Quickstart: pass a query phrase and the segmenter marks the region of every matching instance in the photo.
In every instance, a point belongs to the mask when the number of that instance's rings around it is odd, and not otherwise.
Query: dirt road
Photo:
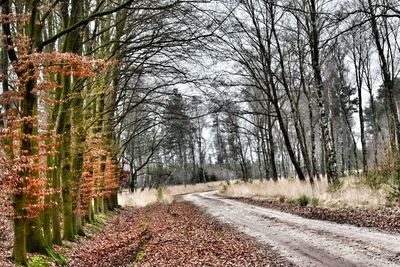
[[[254,237],[259,241],[272,246],[282,255],[299,266],[332,266],[336,267],[343,266],[400,266],[400,235],[385,233],[369,229],[317,220],[306,219],[298,216],[270,209],[255,206],[217,196],[215,192],[187,194],[184,199],[204,208],[208,213],[223,222],[232,225],[242,232]]]

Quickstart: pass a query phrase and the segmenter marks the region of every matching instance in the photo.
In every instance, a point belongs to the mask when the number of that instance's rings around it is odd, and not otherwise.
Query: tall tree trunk
[[[317,164],[315,146],[315,139],[314,118],[313,114],[312,101],[311,92],[307,89],[306,82],[304,75],[305,74],[304,61],[305,59],[303,46],[300,41],[301,39],[300,25],[301,25],[300,21],[297,17],[297,46],[298,50],[299,66],[300,82],[302,90],[307,99],[308,103],[308,116],[310,127],[310,132],[311,154],[311,164],[312,172],[310,177],[315,177],[319,180],[319,174]],[[306,142],[306,138],[304,138],[304,142]],[[304,128],[303,131],[304,133]]]
[[[365,137],[365,129],[364,116],[362,102],[363,98],[362,93],[363,71],[361,70],[362,66],[362,55],[361,50],[359,54],[359,55],[356,54],[355,47],[353,49],[353,60],[355,71],[356,82],[358,98],[358,110],[360,126],[360,135],[362,150],[363,174],[367,174],[368,170],[367,153],[367,149]],[[363,49],[359,48],[359,50]],[[358,59],[357,61],[357,55]],[[354,36],[353,39],[354,41]],[[356,44],[353,45],[355,46]]]
[[[63,133],[61,149],[60,148],[61,162],[61,173],[62,187],[63,209],[63,239],[70,240],[74,240],[73,223],[72,196],[71,165],[70,166],[71,152],[71,128],[70,105],[70,101],[66,101],[65,105],[63,105],[62,110],[60,116],[59,132]],[[70,92],[71,81],[70,77],[64,75],[62,83],[63,90],[66,92]]]
[[[368,89],[369,97],[369,101],[372,112],[373,127],[374,143],[375,143],[374,148],[374,166],[375,170],[377,168],[379,163],[378,160],[378,147],[379,139],[378,137],[380,133],[380,129],[379,125],[377,121],[377,116],[374,98],[370,71],[369,67],[365,63],[364,67],[366,74],[366,84]]]
[[[267,129],[268,133],[269,151],[270,164],[272,173],[272,179],[275,181],[279,180],[278,179],[278,173],[276,164],[275,147],[273,132],[273,125],[270,114],[267,117],[267,125],[268,125]]]
[[[73,138],[73,142],[72,169],[72,184],[75,190],[75,195],[73,203],[73,209],[74,225],[73,229],[75,234],[83,234],[82,221],[80,211],[82,210],[80,198],[81,194],[81,177],[83,168],[84,154],[84,143],[86,139],[83,122],[83,115],[82,108],[84,103],[82,97],[78,96],[72,101],[73,112],[72,117],[72,123],[76,129],[76,133]]]
[[[271,26],[272,32],[275,38],[276,44],[275,44],[278,52],[279,58],[279,63],[281,70],[281,77],[282,77],[281,81],[284,89],[289,101],[290,107],[290,111],[292,115],[295,129],[298,141],[300,148],[300,152],[303,158],[304,164],[311,183],[313,183],[313,176],[311,170],[311,164],[309,159],[309,155],[306,147],[306,143],[303,138],[300,123],[301,125],[301,120],[299,112],[297,108],[288,84],[286,77],[286,70],[284,62],[284,57],[281,48],[277,33],[275,29],[274,17],[272,9],[272,2],[271,4],[271,17],[272,21]],[[300,159],[298,159],[296,164],[293,164],[295,168],[298,173],[300,180],[304,180],[303,177],[302,170],[300,176],[297,164],[300,165]]]
[[[305,180],[305,177],[300,165],[296,157],[296,155],[293,149],[293,148],[286,125],[282,116],[280,108],[278,101],[278,98],[275,87],[272,91],[272,92],[274,99],[272,102],[273,106],[274,105],[277,117],[277,118],[281,131],[284,141],[285,145],[292,163],[300,180],[303,181]],[[271,85],[272,87],[275,85]]]
[[[311,27],[309,34],[309,40],[311,52],[312,69],[313,69],[316,91],[317,98],[320,118],[320,125],[321,131],[325,157],[327,178],[329,182],[334,182],[338,177],[337,173],[336,150],[335,152],[333,141],[330,134],[329,127],[329,119],[326,110],[323,92],[324,91],[322,78],[321,71],[319,49],[319,39],[320,35],[318,27],[319,27],[318,23],[319,21],[315,0],[310,0],[309,4],[310,10],[309,18]]]
[[[261,137],[261,146],[263,159],[263,163],[265,174],[265,178],[269,180],[270,178],[270,169],[269,171],[270,165],[268,161],[268,146],[266,140],[268,135],[266,132],[268,131],[268,127],[266,124],[265,119],[263,119],[262,128],[260,129]]]
[[[55,244],[60,245],[62,244],[61,227],[61,222],[60,218],[62,201],[60,191],[61,193],[60,168],[55,168],[58,165],[56,164],[61,162],[59,153],[54,156],[49,155],[47,159],[47,165],[50,169],[54,168],[52,171],[48,173],[48,180],[51,181],[51,187],[57,191],[53,193],[51,197],[53,204],[51,208],[52,234],[52,242]],[[58,120],[59,113],[61,105],[57,103],[54,106],[51,112],[51,116],[49,124],[48,130],[56,129],[56,125]],[[60,101],[62,96],[62,90],[61,86],[56,89],[55,96],[55,101]],[[57,79],[57,83],[61,85],[61,76],[59,75],[54,79]],[[48,140],[49,143],[54,142],[54,140]]]
[[[63,200],[63,238],[67,240],[74,240],[72,193],[71,155],[71,115],[70,111],[71,103],[70,94],[73,87],[71,77],[64,75],[62,77],[62,98],[65,102],[60,106],[60,113],[58,117],[57,133],[63,135],[62,140],[62,145],[60,151],[60,162],[57,163],[61,165],[62,194]],[[82,41],[81,40],[81,33],[78,29],[67,34],[65,40],[63,50],[65,52],[76,52],[80,49]],[[73,0],[71,3],[71,14],[68,22],[68,26],[71,26],[80,20],[82,16],[82,6],[79,0]]]

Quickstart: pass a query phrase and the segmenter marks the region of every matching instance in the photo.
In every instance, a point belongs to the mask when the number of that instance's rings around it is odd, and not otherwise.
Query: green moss
[[[66,257],[60,253],[51,248],[47,248],[46,251],[47,255],[59,266],[64,266],[68,265],[68,261]]]
[[[50,265],[50,263],[44,257],[40,256],[35,256],[30,259],[29,259],[28,263],[28,267],[49,267]]]
[[[91,232],[95,233],[99,233],[103,230],[102,229],[101,227],[94,224],[89,224],[91,225],[87,225],[87,227]]]
[[[143,229],[147,228],[148,224],[148,222],[147,221],[143,221],[141,222],[140,222],[139,226],[142,230]]]
[[[45,254],[46,252],[47,257],[37,255],[29,259],[27,266],[30,267],[50,267],[52,264],[52,262],[56,264],[58,266],[66,266],[68,265],[68,261],[66,257],[53,249],[54,248],[46,248]]]
[[[140,249],[140,251],[136,254],[135,259],[136,262],[140,262],[141,261],[148,246],[146,243],[145,245],[143,245]]]

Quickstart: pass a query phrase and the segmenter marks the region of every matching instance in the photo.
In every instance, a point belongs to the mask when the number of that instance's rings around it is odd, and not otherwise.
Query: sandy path
[[[214,192],[187,194],[184,199],[204,208],[207,212],[221,221],[232,225],[241,231],[255,238],[259,241],[273,246],[284,256],[294,263],[300,266],[380,266],[400,266],[400,235],[385,233],[369,229],[317,220],[306,219],[298,216],[270,209],[255,206],[233,200],[217,197]]]

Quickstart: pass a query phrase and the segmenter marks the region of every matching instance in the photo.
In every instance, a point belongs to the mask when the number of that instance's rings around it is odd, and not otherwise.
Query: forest
[[[85,226],[98,221],[106,213],[121,209],[117,198],[121,192],[139,192],[149,188],[160,190],[172,185],[188,186],[199,183],[239,181],[243,182],[262,181],[272,182],[296,180],[311,186],[325,180],[331,189],[340,187],[347,177],[357,177],[372,188],[385,190],[391,201],[398,203],[400,196],[400,60],[400,3],[395,0],[48,0],[1,0],[0,89],[0,241],[12,227],[12,254],[8,255],[15,264],[29,265],[29,255],[33,253],[50,256],[60,265],[66,264],[64,257],[55,247],[69,241],[75,242],[86,233]],[[179,214],[186,206],[176,203]]]

